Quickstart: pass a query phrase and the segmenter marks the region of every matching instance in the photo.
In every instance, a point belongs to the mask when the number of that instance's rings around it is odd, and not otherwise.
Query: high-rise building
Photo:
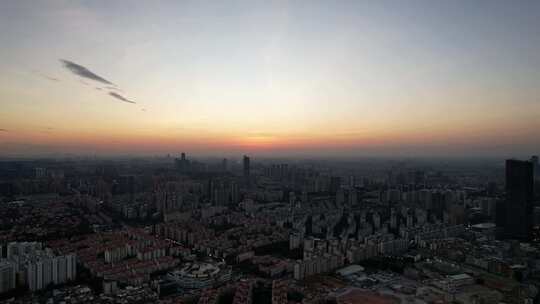
[[[534,190],[533,163],[528,161],[510,160],[506,160],[506,218],[504,230],[505,236],[509,238],[522,239],[527,240],[531,235],[532,225]]]
[[[38,263],[31,263],[26,266],[26,279],[29,289],[32,291],[38,290],[43,288],[42,283],[37,281],[40,279],[38,272]],[[42,274],[42,269],[39,269],[39,274]]]
[[[531,162],[533,166],[534,178],[536,180],[540,179],[540,168],[539,157],[536,155],[535,155],[531,157],[530,162]]]
[[[52,259],[52,279],[54,284],[58,284],[60,283],[59,276],[59,271],[58,264],[59,266],[59,261],[57,258],[53,258],[55,259]]]
[[[65,282],[67,279],[67,264],[66,257],[64,256],[59,256],[58,258],[57,256],[58,264],[58,281],[61,282]]]
[[[66,256],[66,265],[67,271],[66,276],[68,281],[76,279],[76,272],[77,274],[76,267],[76,258],[74,254],[70,254]]]
[[[213,204],[216,206],[225,206],[228,202],[228,197],[226,189],[223,181],[218,182],[220,183],[215,183],[213,189],[213,197],[212,195],[213,200]]]
[[[12,260],[13,256],[29,254],[33,254],[37,251],[41,250],[42,246],[42,244],[38,242],[10,242],[7,246],[7,258]]]
[[[12,262],[5,260],[1,261],[0,262],[0,293],[3,293],[15,288],[15,278],[16,280],[15,271],[15,266]]]
[[[12,242],[8,244],[8,250],[9,258],[0,262],[0,276],[5,276],[0,279],[0,288],[10,288],[4,277],[9,274],[7,264],[11,264],[13,268],[13,285],[20,284],[26,284],[31,291],[41,290],[48,287],[51,284],[61,284],[76,279],[76,256],[71,254],[60,256],[55,256],[50,248],[42,249],[42,244],[38,242]],[[18,283],[15,281],[16,273],[20,280]]]
[[[244,178],[248,179],[250,176],[250,158],[246,155],[244,155],[243,160],[243,174]]]
[[[227,158],[223,158],[221,165],[221,169],[223,172],[227,172],[228,170],[228,162]]]
[[[294,208],[296,201],[296,196],[294,192],[292,191],[290,191],[289,194],[289,204],[291,208]]]
[[[43,262],[43,286],[46,288],[50,283],[51,285],[53,281],[52,278],[52,259],[44,259]]]
[[[349,191],[349,205],[351,206],[355,206],[358,200],[358,197],[356,189],[353,189]]]
[[[35,173],[35,178],[37,179],[41,179],[46,177],[46,169],[44,168],[36,168],[34,169]]]
[[[230,185],[230,193],[231,203],[236,206],[239,202],[240,200],[238,184],[235,182],[231,182]]]
[[[190,169],[189,167],[190,163],[188,159],[186,158],[186,154],[183,152],[182,151],[180,159],[176,158],[175,161],[176,166],[179,171],[183,173],[186,173]]]

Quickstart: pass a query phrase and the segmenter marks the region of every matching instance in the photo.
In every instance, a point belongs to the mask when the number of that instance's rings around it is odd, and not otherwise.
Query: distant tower
[[[231,203],[236,206],[239,202],[239,191],[238,184],[235,182],[231,182],[230,187],[230,191]]]
[[[228,170],[228,162],[227,158],[223,158],[222,162],[221,166],[222,164],[222,170],[223,172],[227,172]]]
[[[529,239],[532,228],[534,189],[533,163],[528,161],[508,160],[506,162],[506,218],[504,230],[506,237],[525,240]]]
[[[178,170],[183,173],[187,171],[188,167],[188,161],[186,158],[186,154],[183,152],[182,151],[180,159],[176,158],[176,165]]]
[[[533,166],[533,171],[535,181],[536,180],[540,179],[540,170],[539,157],[536,155],[531,157],[530,162],[531,162]]]
[[[250,158],[246,155],[244,155],[243,160],[243,174],[244,178],[249,179],[250,175]]]

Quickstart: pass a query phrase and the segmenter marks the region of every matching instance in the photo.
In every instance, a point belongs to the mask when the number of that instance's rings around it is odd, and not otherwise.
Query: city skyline
[[[177,2],[146,3],[70,2],[43,2],[8,1],[0,3],[0,23],[3,46],[0,52],[0,156],[61,155],[65,154],[104,155],[126,154],[143,155],[175,153],[185,151],[201,155],[312,156],[476,156],[523,157],[537,153],[540,143],[537,132],[540,128],[540,34],[540,3],[532,1],[431,2],[427,1],[397,2],[229,2],[225,3]]]

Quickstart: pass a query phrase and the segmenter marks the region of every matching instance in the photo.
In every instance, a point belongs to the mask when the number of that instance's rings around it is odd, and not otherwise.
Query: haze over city
[[[0,156],[111,155],[155,155],[183,151],[214,156],[247,153],[263,156],[376,156],[525,157],[538,152],[540,121],[540,3],[536,1],[227,1],[0,1],[0,14]]]
[[[0,0],[0,303],[21,304],[540,304],[540,0],[506,0],[265,0],[132,0]]]

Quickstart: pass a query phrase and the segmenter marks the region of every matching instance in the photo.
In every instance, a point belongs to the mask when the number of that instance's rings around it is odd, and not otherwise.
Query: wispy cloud
[[[105,87],[106,89],[119,91],[121,92],[122,90],[120,88],[113,86],[109,86]]]
[[[142,108],[141,111],[145,112],[148,111],[144,108]]]
[[[6,129],[0,128],[0,132],[8,132],[8,130]]]
[[[113,92],[109,92],[109,95],[124,102],[135,104],[137,102],[128,99],[125,97],[117,93]]]
[[[63,63],[64,67],[73,73],[81,77],[93,80],[101,83],[115,86],[114,85],[113,83],[98,75],[91,71],[87,68],[83,66],[68,60],[61,59],[59,60]]]
[[[91,71],[87,68],[83,66],[68,60],[60,59],[60,62],[62,62],[64,67],[74,74],[84,78],[79,81],[85,85],[90,85],[83,80],[88,79],[102,83],[108,86],[96,86],[95,89],[101,91],[108,90],[108,95],[116,99],[127,103],[136,104],[136,102],[127,98],[117,92],[123,92],[115,84]],[[142,109],[142,111],[146,111],[146,109]]]

